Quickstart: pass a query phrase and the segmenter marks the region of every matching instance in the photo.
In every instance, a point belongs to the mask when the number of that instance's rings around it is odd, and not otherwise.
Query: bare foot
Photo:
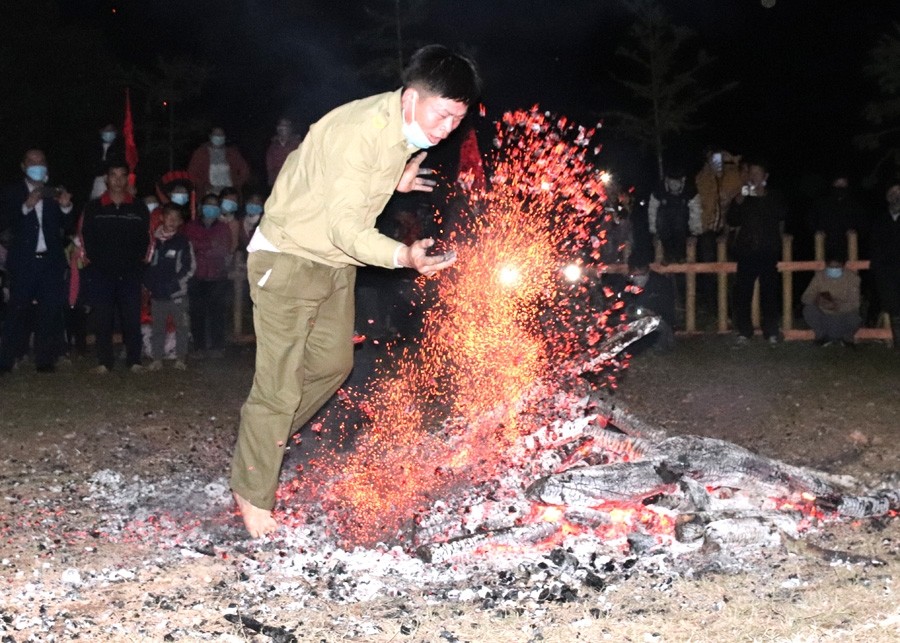
[[[272,515],[271,511],[262,509],[255,506],[241,496],[237,492],[233,492],[233,495],[248,532],[252,538],[257,538],[273,532],[278,529],[278,524]]]

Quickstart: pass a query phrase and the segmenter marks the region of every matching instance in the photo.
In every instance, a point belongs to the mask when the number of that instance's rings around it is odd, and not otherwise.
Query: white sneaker
[[[100,375],[104,375],[108,373],[109,373],[109,369],[104,365],[100,365],[90,370],[91,373]]]
[[[146,369],[149,371],[158,371],[162,370],[163,364],[161,360],[153,360]]]
[[[174,367],[176,370],[185,371],[187,370],[187,366],[185,362],[183,360],[179,359],[174,362]]]
[[[146,372],[146,368],[140,364],[134,364],[128,369],[133,373],[142,373]]]

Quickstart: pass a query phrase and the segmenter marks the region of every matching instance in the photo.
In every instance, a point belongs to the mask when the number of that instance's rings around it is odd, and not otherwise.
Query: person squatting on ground
[[[272,512],[285,445],[293,431],[305,424],[333,394],[351,371],[356,267],[367,264],[389,268],[410,267],[428,276],[453,264],[456,254],[426,255],[434,240],[420,239],[409,246],[378,233],[374,224],[393,192],[432,191],[435,182],[421,176],[425,152],[456,129],[479,94],[481,82],[473,62],[441,46],[433,45],[416,50],[403,73],[401,89],[358,100],[336,108],[313,125],[300,147],[289,155],[265,206],[266,213],[248,247],[248,276],[254,307],[254,323],[257,339],[254,383],[242,410],[237,442],[232,463],[231,487],[250,536],[258,537],[278,529]]]
[[[782,249],[781,238],[786,211],[783,201],[767,187],[768,173],[765,165],[761,162],[749,162],[747,183],[728,210],[727,221],[729,225],[739,228],[734,245],[734,253],[737,265],[734,293],[735,322],[738,335],[736,346],[744,345],[753,337],[752,306],[754,283],[759,279],[759,286],[763,336],[772,345],[778,344],[778,296],[779,290],[777,265]]]
[[[195,273],[189,282],[188,291],[189,311],[193,346],[198,358],[204,357],[209,347],[211,357],[219,358],[224,356],[228,301],[233,287],[229,277],[232,253],[232,233],[228,225],[221,218],[221,211],[218,198],[214,193],[203,198],[199,219],[191,221],[185,226],[185,233],[193,248],[196,265]]]
[[[900,352],[900,180],[892,182],[886,192],[886,205],[876,215],[873,223],[872,238],[871,266],[882,309],[889,315],[893,341],[893,349]]]
[[[649,254],[635,253],[629,258],[629,272],[623,298],[629,313],[637,316],[644,315],[659,315],[660,321],[657,330],[646,338],[638,341],[631,352],[636,354],[648,345],[658,352],[668,352],[675,348],[674,330],[676,321],[675,302],[675,288],[671,277],[653,271],[650,266]]]
[[[179,231],[183,222],[183,210],[178,204],[170,203],[162,207],[162,223],[154,232],[149,264],[146,270],[144,283],[150,293],[152,317],[151,352],[152,361],[148,369],[155,371],[162,369],[168,317],[172,318],[176,332],[174,368],[185,371],[189,328],[186,299],[189,279],[193,276],[196,264],[192,247],[186,235]]]
[[[860,314],[860,276],[855,272],[844,267],[846,251],[833,245],[826,256],[826,269],[817,271],[801,298],[803,305],[803,317],[814,332],[814,342],[822,346],[837,342],[853,346],[855,334],[862,322]]]
[[[142,279],[149,246],[149,213],[144,203],[130,194],[128,181],[129,169],[124,163],[112,163],[107,170],[107,189],[99,198],[89,201],[84,210],[82,226],[82,238],[86,266],[83,271],[91,310],[90,315],[95,334],[98,365],[93,372],[103,374],[112,369],[114,364],[113,337],[115,318],[118,312],[126,353],[126,366],[134,372],[142,371],[141,300]]]
[[[49,187],[47,162],[44,151],[32,149],[25,153],[21,166],[24,178],[4,191],[0,216],[0,231],[10,228],[6,265],[10,280],[10,294],[0,345],[0,373],[12,371],[28,337],[27,317],[35,301],[37,308],[34,346],[36,367],[39,372],[53,372],[62,347],[66,263],[62,232],[69,227],[73,206],[71,194],[64,189]]]

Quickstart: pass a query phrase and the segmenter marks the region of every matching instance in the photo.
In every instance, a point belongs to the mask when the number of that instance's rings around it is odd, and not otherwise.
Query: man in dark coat
[[[40,149],[31,149],[26,152],[21,165],[25,177],[4,191],[0,213],[0,231],[7,230],[9,235],[7,265],[10,281],[10,299],[0,345],[0,373],[12,370],[29,333],[26,321],[31,306],[36,302],[37,310],[34,346],[36,367],[39,372],[52,372],[61,349],[65,295],[65,273],[66,265],[62,233],[69,225],[73,206],[70,194],[63,188],[49,187],[46,156]]]
[[[900,350],[900,180],[893,182],[886,192],[887,207],[883,208],[876,216],[873,223],[872,236],[871,266],[882,309],[890,318],[894,350]]]
[[[149,213],[143,201],[134,198],[128,189],[128,169],[127,165],[112,163],[107,172],[107,189],[100,198],[90,201],[85,208],[82,229],[84,251],[87,263],[85,270],[99,365],[93,371],[101,375],[112,369],[114,361],[112,338],[116,312],[119,316],[126,351],[126,364],[132,372],[142,372],[141,357],[142,343],[140,321],[142,279],[149,246]]]

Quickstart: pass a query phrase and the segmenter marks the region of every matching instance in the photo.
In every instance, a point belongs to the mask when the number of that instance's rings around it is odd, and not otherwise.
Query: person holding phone
[[[21,165],[24,178],[4,191],[0,216],[0,232],[7,227],[10,235],[7,260],[7,268],[10,279],[10,297],[0,345],[0,373],[11,371],[27,338],[26,314],[35,301],[37,308],[34,348],[37,372],[52,372],[62,349],[66,262],[62,232],[70,227],[73,206],[71,194],[63,187],[50,187],[46,156],[41,149],[30,149],[25,153]]]

